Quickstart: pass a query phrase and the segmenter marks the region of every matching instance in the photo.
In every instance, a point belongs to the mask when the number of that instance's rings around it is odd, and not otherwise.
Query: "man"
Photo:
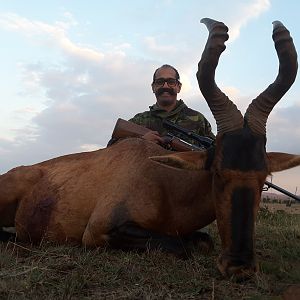
[[[136,115],[131,119],[129,121],[146,127],[152,130],[143,136],[144,139],[160,144],[163,144],[163,139],[160,137],[167,134],[168,132],[192,144],[198,145],[198,143],[192,139],[189,139],[176,131],[168,130],[163,127],[163,120],[166,119],[186,129],[188,129],[201,136],[206,136],[215,139],[215,137],[211,130],[211,125],[201,113],[187,107],[183,100],[177,100],[177,96],[181,89],[180,77],[178,71],[173,66],[165,64],[163,65],[154,72],[152,86],[152,90],[156,97],[156,104],[149,106],[150,110]],[[108,145],[112,144],[115,140],[111,140]]]
[[[133,118],[132,117],[129,121],[146,127],[152,130],[152,131],[145,134],[142,138],[163,145],[164,142],[161,136],[165,135],[169,132],[191,144],[201,146],[194,139],[189,139],[184,135],[178,134],[178,131],[166,130],[163,126],[163,120],[166,119],[186,129],[188,129],[201,136],[211,137],[214,141],[215,137],[211,130],[211,125],[201,113],[187,107],[183,100],[177,100],[177,95],[180,91],[182,85],[180,81],[180,77],[178,71],[173,66],[165,64],[163,65],[154,72],[152,86],[152,90],[156,97],[156,103],[148,108],[151,110],[136,114]],[[200,240],[207,231],[207,226],[198,231],[195,231],[191,236],[191,240]],[[117,140],[111,139],[108,144],[108,146],[112,144]],[[208,235],[206,238],[211,239]],[[213,245],[212,240],[211,243]]]

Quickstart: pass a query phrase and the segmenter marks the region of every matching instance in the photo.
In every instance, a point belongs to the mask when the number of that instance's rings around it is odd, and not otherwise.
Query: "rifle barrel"
[[[299,197],[284,189],[268,181],[265,181],[265,183],[267,186],[272,188],[294,199],[295,199],[295,200],[300,202],[300,197]]]

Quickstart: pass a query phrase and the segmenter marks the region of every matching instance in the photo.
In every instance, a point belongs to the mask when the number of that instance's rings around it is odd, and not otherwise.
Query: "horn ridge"
[[[218,64],[220,55],[226,49],[225,43],[228,39],[228,28],[224,23],[208,18],[203,18],[200,22],[206,25],[209,32],[208,38],[198,66],[197,77],[199,87],[216,121],[218,133],[222,133],[235,130],[243,127],[243,118],[240,112],[237,108],[221,90],[220,90],[215,81],[215,71]]]
[[[273,32],[272,36],[279,61],[279,67],[278,74],[274,82],[256,98],[252,102],[248,107],[245,114],[245,118],[250,128],[255,132],[259,134],[266,134],[266,124],[268,116],[274,107],[283,96],[287,92],[294,82],[296,77],[298,67],[297,58],[297,53],[290,33],[284,25],[279,21],[273,21]]]

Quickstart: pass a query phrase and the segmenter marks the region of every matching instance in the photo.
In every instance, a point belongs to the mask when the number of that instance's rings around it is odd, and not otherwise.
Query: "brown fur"
[[[211,180],[210,173],[206,171],[199,172],[167,168],[148,159],[149,156],[170,153],[155,144],[138,139],[127,139],[109,148],[92,152],[65,156],[27,167],[16,168],[0,177],[0,211],[4,214],[9,206],[17,206],[16,211],[12,212],[8,222],[1,222],[3,226],[13,226],[15,222],[18,238],[27,241],[37,241],[44,238],[60,242],[82,243],[89,246],[101,246],[106,240],[106,233],[118,222],[134,221],[142,227],[170,235],[185,234],[209,224],[215,217],[211,195]],[[204,183],[199,186],[199,181]]]

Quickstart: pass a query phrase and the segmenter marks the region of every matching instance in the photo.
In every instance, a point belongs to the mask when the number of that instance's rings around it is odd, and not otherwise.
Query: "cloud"
[[[38,21],[32,21],[28,19],[12,13],[7,13],[5,14],[0,14],[0,27],[1,27],[7,30],[18,32],[32,39],[37,39],[37,37],[41,38],[43,43],[48,46],[59,47],[61,51],[65,52],[65,55],[80,57],[81,59],[88,60],[94,62],[100,62],[103,58],[104,55],[100,52],[94,49],[76,44],[69,39],[66,34],[67,29],[68,29],[76,23],[72,17],[70,22],[70,14],[68,13],[68,18],[69,22],[58,22],[54,25],[50,25],[46,23]]]
[[[269,0],[255,0],[244,4],[240,4],[241,6],[242,7],[238,7],[238,13],[235,14],[235,17],[230,20],[229,19],[228,25],[230,29],[230,38],[228,42],[230,43],[234,41],[239,37],[241,28],[246,25],[250,21],[255,18],[259,17],[261,14],[265,12],[271,8],[271,1]]]
[[[287,107],[276,107],[271,113],[269,119],[267,123],[267,127],[268,147],[269,151],[276,151],[300,154],[300,146],[299,142],[300,138],[300,130],[299,126],[294,125],[299,123],[300,109],[300,101],[291,106]]]
[[[84,144],[80,146],[81,151],[87,152],[97,150],[102,146],[98,144]]]
[[[169,54],[173,52],[175,52],[178,50],[172,45],[162,45],[158,43],[157,38],[152,36],[147,36],[149,37],[145,37],[144,40],[145,45],[149,51],[153,52],[158,53],[166,54],[167,52]]]
[[[243,95],[240,90],[236,87],[232,86],[224,86],[221,84],[220,83],[220,88],[229,98],[237,107],[239,111],[240,110],[243,115],[251,102],[251,97],[250,99],[249,95]]]
[[[68,38],[66,30],[69,26],[62,26],[59,22],[54,26],[22,18],[16,15],[9,15],[5,18],[1,15],[1,25],[5,24],[7,28],[28,35],[32,38],[38,36],[43,38],[41,44],[46,45],[51,39],[52,45],[61,50],[62,60],[58,63],[41,62],[26,64],[22,64],[22,75],[24,86],[24,93],[35,97],[41,89],[43,91],[47,100],[43,109],[37,111],[27,106],[14,112],[15,117],[20,115],[20,110],[32,115],[30,125],[15,130],[15,138],[11,140],[0,139],[0,173],[19,164],[32,164],[56,156],[73,152],[84,151],[106,146],[111,134],[114,124],[118,117],[131,118],[136,112],[146,110],[154,100],[150,87],[151,78],[154,67],[152,62],[127,56],[125,51],[132,46],[128,43],[122,43],[105,52],[98,51],[75,44]]]

